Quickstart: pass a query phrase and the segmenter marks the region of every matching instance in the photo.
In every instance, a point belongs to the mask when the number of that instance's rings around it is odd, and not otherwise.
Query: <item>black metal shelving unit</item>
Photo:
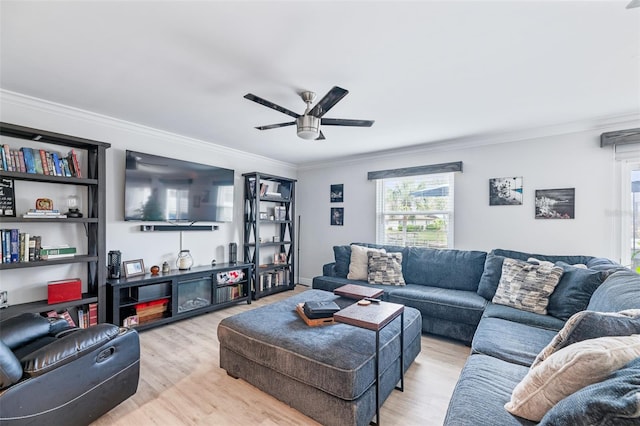
[[[78,149],[86,154],[86,169],[81,170],[84,177],[74,177],[27,173],[15,171],[0,170],[0,178],[13,179],[17,184],[13,190],[19,191],[19,182],[35,182],[44,184],[60,184],[86,187],[88,200],[84,218],[40,218],[4,217],[0,218],[1,224],[16,224],[27,228],[34,223],[46,223],[52,226],[84,226],[87,240],[87,253],[68,258],[43,261],[7,263],[0,264],[0,271],[14,269],[24,269],[26,273],[31,268],[74,263],[85,263],[87,267],[86,283],[88,292],[82,294],[81,299],[63,303],[49,305],[46,300],[38,300],[26,303],[12,305],[0,311],[0,320],[25,312],[45,312],[53,309],[57,310],[73,306],[77,307],[98,302],[98,322],[106,321],[106,307],[104,302],[106,295],[106,255],[105,251],[106,227],[106,150],[110,147],[109,143],[101,142],[37,129],[1,122],[0,133],[4,138],[2,144],[15,144],[15,148],[32,145],[34,140],[39,144]],[[67,277],[52,277],[53,280]]]
[[[268,295],[295,288],[294,270],[295,266],[295,192],[296,180],[258,172],[244,173],[244,262],[254,264],[251,283],[253,298],[257,299]]]

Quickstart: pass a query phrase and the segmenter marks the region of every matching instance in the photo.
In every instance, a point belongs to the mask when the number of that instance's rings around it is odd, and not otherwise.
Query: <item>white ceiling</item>
[[[368,152],[538,128],[640,113],[640,8],[624,9],[628,1],[336,1],[25,1],[0,1],[0,88],[11,91],[300,165]],[[372,128],[324,127],[325,141],[307,141],[297,138],[294,126],[260,132],[254,126],[290,121],[288,116],[242,98],[250,92],[301,114],[305,105],[296,93],[302,90],[316,91],[319,99],[335,84],[351,91],[325,117],[376,120]]]

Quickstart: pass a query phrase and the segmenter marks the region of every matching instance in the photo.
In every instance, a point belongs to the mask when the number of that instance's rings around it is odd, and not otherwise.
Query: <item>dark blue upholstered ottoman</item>
[[[298,303],[314,300],[334,300],[343,308],[355,302],[321,290],[309,290],[287,299],[229,317],[221,321],[217,330],[220,343],[220,367],[233,377],[241,378],[324,425],[367,425],[375,416],[375,385],[374,378],[375,332],[341,323],[316,327],[308,327],[294,310]],[[400,379],[400,318],[396,318],[380,332],[380,369],[381,375],[380,398],[384,402]],[[405,372],[421,350],[421,315],[416,309],[406,307],[404,317],[404,366]]]

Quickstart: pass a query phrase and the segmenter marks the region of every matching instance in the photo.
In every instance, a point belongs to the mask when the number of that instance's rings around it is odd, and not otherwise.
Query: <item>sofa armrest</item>
[[[32,377],[38,376],[72,361],[82,356],[86,353],[116,337],[120,331],[120,327],[110,324],[100,324],[86,329],[79,329],[62,337],[47,345],[25,356],[21,360],[25,375]]]
[[[337,276],[335,270],[335,262],[331,262],[333,263],[330,263],[323,265],[323,276],[328,276],[333,277]]]
[[[22,366],[9,347],[0,340],[0,390],[8,387],[17,382],[22,376]]]

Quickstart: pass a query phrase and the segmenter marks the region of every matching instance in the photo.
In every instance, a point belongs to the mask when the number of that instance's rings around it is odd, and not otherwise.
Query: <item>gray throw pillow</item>
[[[538,355],[530,367],[533,368],[540,363],[556,352],[569,345],[585,340],[610,336],[627,336],[635,334],[640,334],[640,309],[635,309],[618,312],[606,312],[582,311],[575,314],[570,318],[552,340]]]
[[[554,291],[550,296],[547,310],[548,314],[566,321],[574,314],[578,312],[586,309],[591,297],[594,292],[603,282],[605,275],[602,271],[597,271],[573,266],[563,262],[558,262],[555,264],[563,269],[563,274],[559,282]]]
[[[368,282],[371,284],[379,284],[401,286],[405,285],[402,270],[402,253],[390,253],[369,251],[367,254],[368,258]]]
[[[570,425],[575,426],[589,426],[593,425],[608,426],[628,426],[640,424],[640,358],[637,358],[619,370],[613,373],[608,379],[588,386],[568,396],[560,401],[545,414],[538,426]]]
[[[548,298],[553,292],[561,277],[563,272],[562,268],[546,264],[536,265],[527,262],[514,259],[506,258],[503,262],[501,278],[496,292],[492,300],[493,303],[505,305],[527,311],[544,315],[547,313]]]
[[[492,300],[497,290],[502,272],[502,268],[505,257],[491,253],[488,253],[486,257],[484,269],[479,282],[477,293],[478,294],[488,300]]]

